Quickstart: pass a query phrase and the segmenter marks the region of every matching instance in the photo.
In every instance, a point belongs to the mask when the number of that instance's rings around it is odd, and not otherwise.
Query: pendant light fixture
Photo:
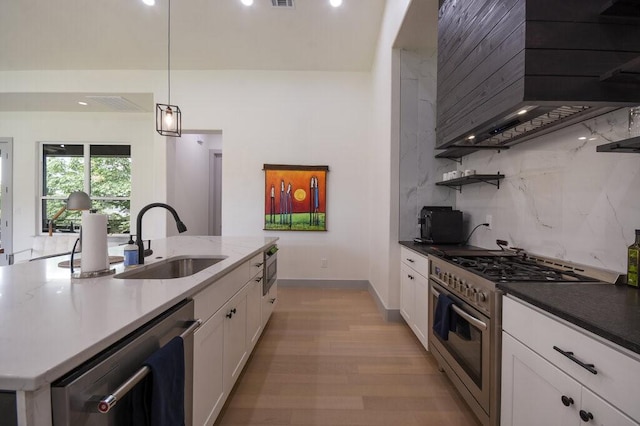
[[[168,30],[167,34],[168,46],[168,63],[167,67],[168,77],[168,103],[164,104],[156,103],[156,129],[159,134],[166,136],[181,137],[181,113],[180,108],[176,105],[171,105],[170,61],[171,51],[170,35],[171,23],[171,0],[168,0]]]

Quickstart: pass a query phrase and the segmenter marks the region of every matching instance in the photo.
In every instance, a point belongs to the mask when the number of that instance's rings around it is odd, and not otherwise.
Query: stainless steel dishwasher
[[[99,426],[119,426],[132,424],[129,420],[131,410],[130,391],[148,372],[148,368],[142,366],[143,362],[155,351],[163,346],[176,336],[182,336],[184,340],[185,356],[185,424],[190,426],[192,413],[193,331],[200,325],[199,321],[193,319],[194,312],[193,301],[185,300],[149,322],[120,341],[53,383],[51,388],[53,420],[53,426],[82,426],[86,425]]]

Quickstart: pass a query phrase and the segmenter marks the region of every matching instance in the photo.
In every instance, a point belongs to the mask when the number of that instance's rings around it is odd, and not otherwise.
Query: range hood
[[[480,149],[504,148],[614,110],[618,108],[640,105],[640,20],[629,11],[629,1],[577,0],[445,0],[439,11],[437,135],[436,149],[447,149],[437,157],[459,157]],[[616,16],[617,10],[627,14],[622,17]]]

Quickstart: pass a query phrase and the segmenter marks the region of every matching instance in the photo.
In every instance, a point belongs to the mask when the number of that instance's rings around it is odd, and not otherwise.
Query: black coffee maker
[[[427,244],[458,244],[464,242],[463,233],[462,211],[455,210],[450,206],[424,206],[421,210],[419,219],[420,231],[420,237],[415,241]]]

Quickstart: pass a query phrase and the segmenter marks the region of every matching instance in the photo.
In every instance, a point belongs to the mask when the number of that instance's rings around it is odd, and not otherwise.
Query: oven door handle
[[[487,325],[483,322],[464,311],[454,304],[452,304],[451,307],[456,313],[475,326],[483,331],[487,330]],[[430,290],[433,295],[437,297],[440,296],[440,293],[432,287],[430,287]]]

